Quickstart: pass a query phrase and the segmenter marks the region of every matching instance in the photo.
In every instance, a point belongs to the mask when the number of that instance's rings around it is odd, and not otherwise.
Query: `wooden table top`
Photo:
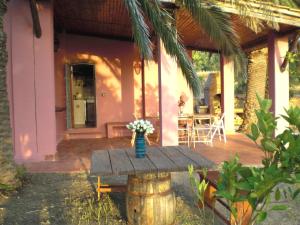
[[[103,150],[94,151],[92,154],[91,163],[91,174],[100,176],[123,175],[129,175],[146,173],[165,172],[171,172],[188,171],[188,165],[193,165],[195,169],[208,168],[213,168],[215,164],[200,154],[193,151],[185,146],[173,146],[171,147],[148,147],[146,151],[146,157],[141,159],[135,158],[135,150],[132,148],[125,149]]]

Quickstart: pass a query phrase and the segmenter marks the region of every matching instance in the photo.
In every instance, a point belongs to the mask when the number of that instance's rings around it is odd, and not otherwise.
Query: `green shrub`
[[[236,220],[237,218],[237,210],[234,206],[234,203],[247,200],[253,209],[251,224],[264,221],[267,217],[269,210],[286,210],[287,206],[279,203],[269,207],[272,199],[278,202],[283,198],[291,197],[292,200],[299,194],[300,189],[294,190],[290,187],[300,183],[300,136],[294,134],[295,130],[300,133],[300,108],[293,107],[286,111],[286,115],[281,116],[291,125],[275,138],[274,133],[277,126],[277,120],[269,110],[272,104],[271,100],[264,100],[258,97],[260,109],[255,112],[258,119],[257,124],[252,124],[251,129],[251,133],[247,135],[257,144],[264,154],[264,158],[262,162],[263,166],[259,168],[251,167],[246,167],[239,163],[238,157],[228,162],[224,162],[221,172],[218,184],[218,190],[216,194],[217,197],[226,199]],[[242,221],[237,220],[235,224],[241,224]],[[278,185],[280,184],[288,184],[286,185]]]

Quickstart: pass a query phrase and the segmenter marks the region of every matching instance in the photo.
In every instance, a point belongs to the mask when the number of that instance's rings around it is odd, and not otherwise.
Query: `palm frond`
[[[125,5],[129,13],[132,25],[133,30],[133,34],[135,42],[137,45],[140,51],[141,56],[146,59],[152,58],[152,44],[149,35],[149,28],[145,21],[142,11],[140,7],[140,3],[136,0],[124,0]]]
[[[176,59],[189,86],[193,92],[195,96],[198,96],[200,92],[200,86],[198,77],[190,59],[189,58],[184,47],[181,43],[181,41],[177,33],[176,27],[174,25],[174,18],[164,9],[163,9],[158,0],[151,0],[153,1],[145,0],[139,0],[142,8],[144,12],[152,24],[153,28],[157,35],[162,41],[167,53]]]
[[[241,17],[244,21],[246,26],[247,26],[251,29],[256,32],[260,32],[262,29],[261,30],[262,21],[266,22],[266,25],[276,30],[280,29],[279,25],[276,21],[275,23],[275,18],[273,10],[274,6],[278,5],[282,6],[286,6],[292,8],[299,8],[300,6],[300,0],[249,0],[245,1],[235,0],[225,0],[225,2],[228,2],[232,4],[238,10],[239,10]],[[264,17],[264,20],[258,19],[254,17],[251,17],[251,12],[256,10],[259,9]]]
[[[214,42],[221,50],[224,55],[228,57],[232,57],[235,61],[237,72],[242,73],[246,72],[246,58],[239,44],[238,37],[233,27],[231,20],[230,15],[224,12],[212,2],[210,3],[207,1],[203,2],[200,0],[180,0],[179,3],[189,11],[194,19],[206,32],[209,36]]]

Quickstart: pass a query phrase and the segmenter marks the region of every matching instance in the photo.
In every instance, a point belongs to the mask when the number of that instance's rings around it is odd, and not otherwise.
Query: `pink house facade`
[[[188,100],[184,109],[186,113],[193,113],[193,97],[175,61],[165,52],[163,44],[158,40],[155,50],[155,60],[145,61],[140,59],[138,51],[131,37],[121,38],[99,32],[86,32],[89,26],[82,26],[75,32],[67,21],[62,22],[68,15],[62,15],[60,5],[69,1],[39,1],[37,6],[42,34],[38,39],[33,31],[33,22],[29,2],[24,0],[11,0],[8,4],[8,10],[5,20],[5,30],[7,34],[7,48],[8,54],[7,77],[14,145],[15,159],[17,163],[51,160],[55,158],[57,144],[64,139],[77,138],[107,138],[106,128],[108,123],[119,122],[128,122],[138,118],[151,118],[157,122],[157,126],[160,131],[162,145],[177,145],[178,102],[180,95],[184,94]],[[282,114],[282,108],[288,106],[288,71],[282,72],[278,69],[282,62],[288,49],[288,39],[293,33],[294,26],[287,25],[282,27],[282,31],[262,34],[264,41],[248,40],[243,43],[245,50],[261,45],[269,45],[269,75],[271,82],[270,92],[274,102],[274,111],[276,115]],[[73,105],[68,107],[68,98],[73,98],[76,93],[68,96],[67,68],[77,64],[93,65],[94,70],[93,83],[95,87],[93,97],[90,102],[94,108],[95,124],[90,127],[74,127],[74,119],[68,110],[75,109]],[[226,115],[225,120],[227,133],[234,132],[234,66],[231,60],[222,57],[221,63],[222,77],[222,108]],[[194,41],[187,39],[183,41],[188,49],[217,51],[214,45],[208,42],[192,46],[191,43],[197,43],[197,38],[206,35],[200,32],[194,37]],[[116,129],[114,136],[126,135],[126,130]],[[61,32],[56,32],[57,24],[64,26]],[[113,8],[113,4],[121,4],[104,1],[107,6]],[[119,34],[124,33],[119,25]],[[83,3],[83,7],[92,3]],[[92,26],[103,26],[99,23]]]

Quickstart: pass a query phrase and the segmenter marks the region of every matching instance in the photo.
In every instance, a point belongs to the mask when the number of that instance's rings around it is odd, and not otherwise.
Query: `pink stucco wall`
[[[134,64],[139,61],[138,51],[132,42],[127,42],[75,35],[61,34],[59,38],[60,43],[58,51],[54,54],[53,25],[53,8],[50,0],[39,2],[39,12],[42,30],[42,36],[39,40],[34,36],[31,16],[28,2],[23,0],[11,0],[9,3],[8,12],[5,19],[5,29],[8,35],[7,48],[9,56],[7,65],[8,77],[7,81],[10,104],[14,143],[15,159],[18,163],[50,159],[56,152],[56,144],[68,134],[72,133],[75,129],[71,130],[66,130],[66,111],[55,112],[56,107],[61,108],[65,107],[66,94],[65,90],[64,65],[81,62],[87,62],[95,64],[96,80],[97,127],[93,129],[81,129],[84,137],[106,137],[106,123],[128,121],[142,117],[144,108],[147,117],[159,116],[158,62],[152,61],[145,67],[144,81],[145,93],[144,106],[142,96],[142,73],[137,74],[134,68]],[[166,79],[164,84],[169,86],[169,90],[172,94],[173,113],[177,115],[178,111],[175,106],[180,96],[183,92],[189,96],[190,92],[178,69],[172,71],[179,76],[174,85]],[[190,97],[187,104],[185,112],[192,113],[192,98]],[[76,129],[77,134],[81,131]],[[169,99],[165,98],[165,103]]]
[[[32,20],[29,5],[27,1],[19,0],[13,0],[9,2],[8,13],[6,19],[5,27],[8,37],[9,60],[8,65],[8,87],[10,95],[11,113],[14,136],[14,142],[15,160],[18,162],[45,160],[48,156],[55,154],[56,149],[55,140],[55,116],[54,112],[55,108],[54,95],[54,66],[53,43],[53,11],[51,1],[42,1],[39,5],[40,20],[43,34],[39,40],[33,34]]]
[[[95,65],[96,80],[96,94],[97,116],[97,127],[93,129],[82,129],[82,133],[92,133],[86,137],[106,137],[106,122],[124,122],[133,120],[136,116],[138,118],[142,116],[142,101],[141,90],[142,74],[136,74],[133,67],[135,61],[139,61],[138,56],[133,43],[129,42],[104,39],[93,37],[64,34],[59,37],[60,43],[59,51],[55,55],[55,69],[56,91],[56,106],[65,106],[65,83],[64,78],[65,74],[64,69],[65,64],[69,64],[83,62],[91,63]],[[56,113],[57,133],[57,141],[61,140],[65,134],[72,131],[66,131],[66,125],[65,112]]]
[[[281,66],[289,49],[289,36],[284,36],[280,37],[276,36],[275,32],[270,32],[268,38],[268,65],[269,87],[269,94],[272,101],[272,105],[271,110],[275,116],[280,118],[277,121],[277,128],[275,134],[277,135],[283,132],[289,125],[287,121],[279,117],[286,114],[285,109],[289,109],[289,72],[287,68],[284,72],[280,70],[280,66]]]
[[[145,62],[145,105],[146,117],[152,117],[159,116],[159,104],[158,81],[158,62],[154,60],[150,60]],[[172,90],[176,96],[176,103],[178,103],[180,96],[185,95],[186,103],[182,111],[186,114],[193,114],[193,94],[189,88],[180,68],[178,68],[173,71],[177,75],[175,80],[168,80]],[[177,108],[178,113],[180,108]],[[175,67],[176,68],[176,64]]]

